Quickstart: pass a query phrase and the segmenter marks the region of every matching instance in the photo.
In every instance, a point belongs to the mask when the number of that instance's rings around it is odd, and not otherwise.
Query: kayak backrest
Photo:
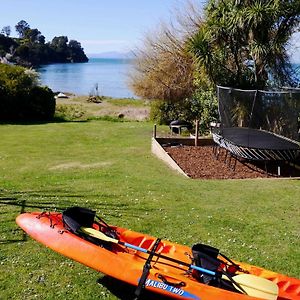
[[[194,260],[194,263],[198,266],[209,270],[214,272],[218,272],[217,271],[220,265],[220,261],[218,259],[219,250],[215,248],[208,245],[202,244],[199,243],[192,246],[192,252]],[[213,278],[212,276],[204,274],[198,274],[199,278],[199,280],[201,276],[201,280],[206,284],[209,284]]]
[[[236,292],[241,293],[241,291],[234,286],[230,279],[234,274],[236,270],[237,265],[228,265],[230,266],[235,266],[233,274],[228,269],[225,273],[224,268],[227,264],[225,262],[218,259],[219,254],[222,256],[224,255],[218,252],[220,250],[215,248],[208,245],[202,244],[196,244],[192,247],[192,251],[194,262],[196,265],[205,269],[215,272],[216,276],[211,276],[204,273],[203,274],[197,271],[193,270],[192,275],[198,280],[206,284],[217,287],[227,290]],[[223,279],[222,274],[226,274],[225,278],[228,280]]]
[[[74,233],[78,233],[80,227],[93,227],[93,225],[95,218],[96,212],[86,208],[78,207],[72,207],[65,210],[62,215],[63,220],[64,224],[70,231]]]
[[[102,219],[97,216],[95,211],[86,208],[80,207],[72,207],[65,210],[62,214],[63,223],[65,228],[71,232],[92,243],[110,249],[112,244],[109,242],[104,241],[98,238],[96,238],[91,235],[87,233],[82,231],[81,228],[90,228],[98,230],[103,233],[107,236],[116,239],[118,238],[117,234],[114,228],[111,227],[107,224]],[[98,221],[95,221],[97,217]]]

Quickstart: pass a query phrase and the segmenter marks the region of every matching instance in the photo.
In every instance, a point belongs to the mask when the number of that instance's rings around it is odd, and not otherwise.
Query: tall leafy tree
[[[50,48],[54,50],[54,61],[59,62],[63,62],[67,61],[68,55],[68,37],[66,36],[60,36],[58,37],[54,37],[51,42],[50,44]]]
[[[56,37],[50,42],[45,43],[45,36],[36,28],[32,29],[26,21],[22,20],[15,26],[20,38],[10,38],[10,26],[4,26],[0,33],[0,57],[10,58],[8,59],[16,64],[29,67],[44,64],[61,62],[59,63],[80,62],[87,62],[88,60],[80,43],[72,39],[68,44],[68,36],[62,36]]]
[[[81,61],[84,62],[88,61],[88,59],[85,54],[83,48],[81,47],[81,43],[75,40],[70,40],[68,44],[69,57],[70,61],[75,62]]]
[[[56,48],[54,49],[60,50],[62,51],[67,49],[68,37],[66,36],[60,36],[58,37],[54,37],[51,42],[51,47]]]
[[[289,42],[293,33],[299,29],[300,15],[300,0],[210,0],[205,9],[206,15],[205,22],[194,36],[189,40],[189,48],[196,58],[200,66],[214,83],[244,88],[249,87],[263,88],[271,82],[276,85],[294,85],[293,73],[288,55]]]
[[[160,32],[146,36],[144,43],[144,47],[135,51],[135,55],[134,68],[130,75],[129,85],[134,91],[136,95],[147,98],[154,99],[160,99],[174,101],[179,101],[191,95],[194,89],[193,64],[192,57],[185,52],[184,47],[184,42],[178,37],[173,34],[169,29],[162,27]]]
[[[136,95],[150,99],[162,99],[165,101],[182,101],[186,98],[192,95],[195,89],[194,71],[194,66],[193,57],[186,50],[185,44],[187,39],[193,35],[197,30],[202,22],[202,18],[199,10],[192,3],[188,2],[186,8],[180,12],[174,11],[176,18],[171,24],[161,23],[155,31],[146,34],[142,45],[134,51],[135,58],[133,68],[129,80],[129,85]]]
[[[11,27],[9,26],[4,26],[1,31],[1,34],[6,35],[6,37],[9,37],[11,33]]]
[[[24,38],[25,34],[28,29],[30,29],[30,27],[28,23],[24,20],[20,20],[22,21],[19,21],[15,27],[16,30],[19,35],[20,38]]]
[[[18,47],[18,43],[13,39],[2,34],[0,34],[0,56],[6,56],[7,52],[8,53],[12,54],[17,47]]]
[[[45,38],[38,29],[27,29],[24,34],[24,39],[27,39],[28,42],[32,44],[35,43],[40,43],[44,44],[45,42]]]

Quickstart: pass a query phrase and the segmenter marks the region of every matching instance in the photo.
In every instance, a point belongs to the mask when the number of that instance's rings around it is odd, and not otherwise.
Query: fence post
[[[156,133],[157,129],[156,128],[156,124],[154,124],[153,137],[155,140],[156,138]]]
[[[195,135],[195,146],[198,146],[198,140],[199,126],[199,120],[196,120]]]

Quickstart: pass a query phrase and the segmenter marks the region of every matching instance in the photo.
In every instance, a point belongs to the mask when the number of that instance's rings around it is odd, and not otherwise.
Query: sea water
[[[132,60],[128,59],[106,58],[90,58],[88,63],[55,64],[45,65],[38,69],[42,85],[47,85],[55,92],[70,92],[79,95],[88,95],[94,92],[97,85],[98,87],[98,94],[101,95],[113,97],[128,98],[137,98],[127,85],[128,73],[132,65]],[[293,68],[300,70],[300,64],[294,64]]]
[[[132,91],[128,88],[127,83],[128,73],[130,69],[132,61],[127,59],[90,58],[88,63],[77,63],[53,64],[41,66],[37,71],[39,72],[40,76],[41,84],[49,86],[54,92],[70,92],[79,95],[88,95],[96,92],[96,87],[98,87],[98,94],[101,95],[113,97],[128,98],[134,98],[135,96]]]

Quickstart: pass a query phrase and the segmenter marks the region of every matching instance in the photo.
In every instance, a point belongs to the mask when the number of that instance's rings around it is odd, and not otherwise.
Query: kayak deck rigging
[[[61,213],[54,212],[50,213],[37,213],[24,213],[18,216],[16,221],[23,230],[34,239],[61,254],[105,274],[135,286],[139,284],[145,264],[151,253],[157,239],[148,235],[136,232],[120,227],[104,225],[99,221],[89,224],[93,230],[98,231],[103,239],[102,231],[106,231],[105,240],[100,240],[94,237],[88,237],[82,234],[75,234],[66,225]],[[147,290],[176,299],[184,299],[213,300],[217,299],[228,300],[246,300],[261,299],[261,297],[247,295],[239,289],[235,291],[223,289],[200,281],[195,277],[195,273],[198,269],[193,264],[192,250],[188,247],[163,240],[158,242],[154,255],[149,262],[150,266],[149,272],[144,281],[143,286]],[[279,294],[274,296],[271,288],[267,287],[268,296],[273,297],[263,299],[291,300],[300,300],[300,280],[244,263],[238,263],[242,270],[236,272],[236,278],[243,279],[241,275],[246,275],[246,281],[253,276],[257,277],[259,283],[266,279],[271,285],[275,283]],[[226,260],[218,255],[218,259],[226,264]],[[260,291],[256,287],[255,295]],[[127,247],[131,244],[135,249]],[[246,286],[242,281],[242,289]],[[228,278],[223,280],[231,283]]]

